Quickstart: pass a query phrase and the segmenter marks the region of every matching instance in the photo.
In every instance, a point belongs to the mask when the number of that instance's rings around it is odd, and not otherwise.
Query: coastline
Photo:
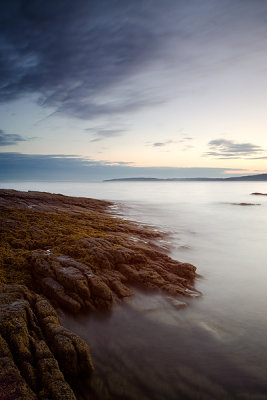
[[[109,212],[110,202],[37,192],[20,192],[2,189],[0,193],[0,205],[3,230],[1,244],[2,265],[1,270],[1,309],[0,326],[4,352],[1,356],[2,370],[1,381],[6,392],[6,399],[18,398],[23,399],[75,399],[80,377],[89,377],[93,372],[93,366],[87,344],[77,336],[59,325],[56,310],[64,309],[75,315],[86,312],[108,312],[115,303],[133,294],[133,287],[163,291],[173,296],[193,296],[198,294],[193,285],[196,274],[196,268],[190,264],[177,262],[168,257],[156,242],[164,236],[159,232],[116,217]],[[47,373],[49,369],[54,368],[56,379]],[[70,363],[75,372],[70,374]]]

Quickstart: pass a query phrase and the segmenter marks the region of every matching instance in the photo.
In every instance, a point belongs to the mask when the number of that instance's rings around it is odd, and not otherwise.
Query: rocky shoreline
[[[159,239],[164,238],[163,234],[150,228],[114,217],[110,211],[112,203],[90,199],[36,192],[20,192],[12,190],[0,190],[1,234],[0,263],[0,336],[1,343],[0,364],[0,400],[25,399],[79,399],[79,386],[81,379],[90,394],[90,376],[94,373],[88,345],[79,337],[60,325],[56,310],[65,310],[73,314],[93,312],[108,312],[114,303],[132,295],[135,287],[160,290],[172,296],[194,296],[199,293],[193,287],[197,269],[192,265],[171,259],[159,245]],[[88,397],[93,399],[97,396],[92,392]]]

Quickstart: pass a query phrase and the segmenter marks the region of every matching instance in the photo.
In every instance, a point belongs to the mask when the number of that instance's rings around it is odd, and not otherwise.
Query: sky
[[[0,180],[97,180],[136,176],[168,178],[179,177],[222,177],[263,173],[267,173],[267,0],[56,0],[0,0]]]

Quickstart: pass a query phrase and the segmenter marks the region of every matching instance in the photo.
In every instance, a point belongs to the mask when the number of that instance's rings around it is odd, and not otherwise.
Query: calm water
[[[228,182],[118,183],[1,183],[0,187],[24,190],[36,190],[119,201],[119,211],[125,217],[157,226],[161,229],[170,232],[171,256],[179,260],[194,263],[202,276],[195,285],[204,294],[201,298],[186,300],[188,307],[179,311],[174,308],[168,298],[157,293],[138,293],[127,302],[116,306],[110,315],[101,317],[89,316],[77,320],[64,316],[63,323],[80,334],[91,345],[96,372],[93,384],[102,399],[175,400],[182,399],[267,399],[267,222],[267,196],[250,196],[251,191],[267,193],[267,183],[257,182]],[[262,204],[255,206],[243,206],[231,204],[243,202]]]

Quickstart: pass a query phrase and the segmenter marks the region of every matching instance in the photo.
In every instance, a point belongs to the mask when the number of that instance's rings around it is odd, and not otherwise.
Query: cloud
[[[231,170],[222,168],[192,168],[158,167],[138,167],[122,161],[98,161],[73,155],[63,155],[59,154],[55,155],[25,154],[14,152],[4,152],[0,154],[0,181],[44,181],[99,181],[105,179],[137,177],[171,178],[182,177],[223,177],[225,172]]]
[[[152,143],[152,146],[155,147],[162,147],[172,143],[176,143],[172,140],[168,140],[163,142],[158,142]]]
[[[251,156],[260,154],[264,152],[264,149],[260,146],[250,143],[237,143],[231,140],[221,139],[214,139],[216,140],[211,140],[208,144],[210,151],[204,153],[204,156],[222,159],[255,159]]]
[[[69,155],[57,154],[53,155],[25,154],[14,152],[6,152],[4,153],[0,153],[0,180],[53,180],[65,180],[69,181],[74,180],[97,180],[97,170],[101,169],[106,166],[106,163],[84,158],[74,155]]]
[[[19,142],[26,141],[26,139],[25,139],[18,134],[8,134],[4,132],[4,131],[0,129],[0,146],[8,146],[17,144]]]
[[[194,139],[190,137],[184,137],[183,139],[175,140],[168,140],[161,142],[156,142],[152,143],[148,142],[147,146],[152,146],[157,148],[161,148],[169,145],[170,144],[181,143],[184,145],[182,149],[182,151],[187,151],[193,148],[194,146],[187,144],[190,141]],[[168,151],[170,150],[166,150],[164,151]]]
[[[113,162],[111,161],[101,161],[102,165],[109,166],[134,166],[135,163],[134,162],[126,161],[128,162],[118,161]]]
[[[184,137],[178,141],[180,142],[178,143],[185,143],[185,142],[193,140],[193,137],[190,137],[186,136]]]
[[[117,137],[123,135],[126,131],[122,129],[99,129],[97,130],[93,128],[88,128],[84,130],[88,132],[93,132],[93,138],[89,141],[94,142],[103,141],[103,140],[112,138]]]
[[[166,27],[162,14],[154,11],[162,4],[159,0],[155,0],[155,7],[138,0],[130,3],[120,0],[79,0],[75,3],[71,0],[58,0],[54,3],[43,0],[14,0],[1,4],[0,27],[0,66],[0,103],[12,100],[31,94],[38,94],[39,105],[53,107],[55,111],[84,119],[88,119],[95,116],[113,114],[131,111],[153,104],[160,104],[163,100],[150,95],[146,89],[130,87],[119,90],[127,79],[139,73],[141,67],[159,56],[158,52],[171,33]]]
[[[18,99],[30,95],[37,95],[39,105],[52,107],[52,111],[84,119],[135,111],[148,106],[160,104],[177,95],[176,87],[180,88],[182,95],[190,89],[188,74],[207,73],[221,62],[257,50],[256,44],[265,46],[264,31],[249,29],[255,26],[264,27],[265,22],[266,2],[259,0],[250,1],[246,0],[227,1],[211,0],[186,2],[181,0],[165,2],[161,0],[146,1],[140,0],[131,1],[119,0],[59,0],[55,1],[39,0],[14,0],[1,2],[0,27],[0,103]],[[165,89],[165,80],[158,79],[164,77],[167,81],[177,77],[174,94],[170,95]],[[135,77],[140,77],[141,82],[136,85]]]

